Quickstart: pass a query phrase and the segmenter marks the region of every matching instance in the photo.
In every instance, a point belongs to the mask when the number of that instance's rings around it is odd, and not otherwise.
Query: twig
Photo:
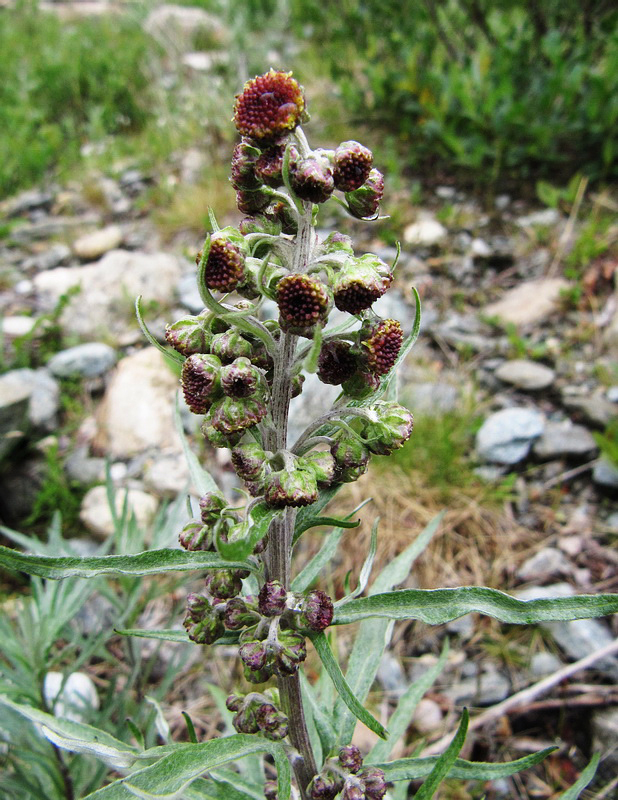
[[[525,714],[542,710],[560,709],[566,706],[570,708],[575,706],[586,707],[612,706],[618,704],[618,694],[614,693],[593,693],[583,694],[577,697],[572,697],[552,698],[531,703],[526,706],[512,710],[513,715]]]
[[[550,278],[554,276],[561,262],[566,250],[572,239],[573,231],[585,192],[588,185],[588,178],[584,175],[579,182],[575,199],[566,225],[558,243],[558,247],[547,273],[547,277]]]
[[[618,777],[616,777],[607,784],[599,793],[594,796],[593,800],[605,800],[605,798],[609,798],[614,795],[611,794],[613,790],[618,786]]]
[[[541,491],[543,492],[561,483],[593,469],[599,460],[598,458],[561,473],[545,482],[541,487]]]
[[[574,674],[591,666],[599,660],[618,652],[618,638],[612,642],[577,661],[562,668],[551,675],[481,713],[470,721],[469,730],[478,729],[496,720],[505,714],[520,706],[528,704]],[[421,755],[425,756],[440,753],[450,742],[454,734],[454,729],[440,739],[426,747]]]

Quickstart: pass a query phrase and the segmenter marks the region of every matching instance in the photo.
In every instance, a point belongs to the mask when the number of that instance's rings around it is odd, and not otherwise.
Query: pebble
[[[523,460],[528,454],[533,443],[543,432],[545,422],[543,416],[537,411],[526,408],[507,408],[492,414],[482,425],[476,436],[476,448],[479,455],[487,461],[503,464],[514,464]]]
[[[443,693],[457,705],[474,705],[483,706],[492,705],[503,700],[510,694],[511,688],[510,680],[490,664],[485,671],[456,683],[452,686],[443,689]]]
[[[437,220],[428,214],[421,214],[419,219],[405,228],[403,234],[403,239],[406,244],[412,246],[429,247],[433,247],[443,243],[447,236],[448,232],[446,228]]]
[[[615,385],[608,388],[606,393],[606,397],[608,401],[614,403],[618,403],[618,385]]]
[[[181,305],[193,314],[199,314],[204,308],[204,304],[201,298],[196,281],[194,269],[192,272],[184,274],[178,282],[176,289]]]
[[[8,218],[16,217],[35,210],[42,209],[49,210],[53,204],[54,196],[51,192],[34,189],[30,189],[22,192],[2,204],[2,214]]]
[[[534,654],[530,661],[530,673],[536,678],[541,678],[554,673],[560,669],[563,665],[560,659],[555,655],[547,651],[542,651]]]
[[[601,458],[594,466],[592,474],[593,481],[597,484],[605,488],[618,489],[618,468],[606,458]]]
[[[187,493],[191,483],[191,479],[186,459],[183,453],[157,458],[146,467],[144,474],[145,487],[158,497],[166,499],[173,499],[181,493]]]
[[[484,307],[482,313],[484,317],[498,317],[505,323],[511,323],[517,326],[525,327],[544,322],[549,317],[558,309],[559,305],[561,292],[570,286],[569,282],[561,278],[548,278],[539,280],[524,282],[506,292],[500,300]]]
[[[17,374],[22,370],[17,370],[0,376],[0,459],[4,458],[13,448],[21,436],[28,429],[28,409],[32,390],[30,384]]]
[[[432,733],[441,727],[443,720],[443,713],[441,707],[433,700],[429,698],[422,698],[418,703],[415,709],[412,722],[418,733],[424,736]]]
[[[117,356],[116,351],[108,345],[100,342],[89,342],[59,352],[52,357],[47,365],[52,374],[60,378],[67,378],[73,376],[79,376],[85,378],[91,378],[103,375],[111,369],[116,362]]]
[[[21,225],[11,231],[11,239],[18,244],[28,244],[34,241],[45,240],[58,236],[62,236],[73,230],[95,226],[100,224],[101,219],[99,214],[89,213],[81,216],[62,216],[46,217],[41,220],[28,224]]]
[[[434,382],[412,382],[405,390],[407,404],[416,412],[435,416],[456,410],[460,402],[460,389],[447,381],[439,380]]]
[[[99,258],[109,251],[117,248],[121,245],[123,237],[122,229],[117,225],[111,225],[97,231],[85,235],[77,239],[73,244],[73,251],[76,256],[84,261],[93,261]]]
[[[386,651],[381,658],[376,677],[382,688],[386,691],[400,696],[407,689],[408,685],[407,679],[402,667],[400,659],[396,657],[391,653]]]
[[[571,563],[564,553],[557,549],[552,547],[545,547],[529,558],[523,563],[516,573],[518,579],[525,582],[542,582],[552,577],[568,575],[572,572],[573,568]]]
[[[608,770],[613,770],[618,773],[618,708],[608,708],[606,709],[597,709],[593,712],[592,721],[592,747],[594,751],[600,753],[602,758],[604,767]]]
[[[604,398],[601,393],[597,393],[590,396],[569,395],[569,387],[565,387],[561,397],[565,408],[579,413],[585,421],[598,428],[605,428],[616,414],[616,410],[615,405]]]
[[[96,537],[100,539],[105,539],[113,534],[115,529],[114,519],[109,505],[106,486],[95,486],[87,492],[83,499],[79,515],[82,522],[89,531]],[[115,494],[115,507],[117,514],[121,514],[126,496],[129,513],[134,515],[138,526],[148,533],[148,529],[154,518],[158,507],[158,500],[150,494],[138,489],[129,489],[125,491],[117,490]]]
[[[40,368],[36,370],[25,368],[11,372],[25,386],[29,387],[30,395],[28,407],[28,416],[30,424],[36,429],[43,432],[51,432],[57,428],[60,403],[60,388],[56,380],[50,374],[46,368]]]
[[[19,315],[17,316],[9,316],[3,317],[0,321],[0,325],[2,332],[3,339],[13,339],[19,337],[29,335],[36,324],[36,319],[33,317]]]
[[[550,227],[555,225],[560,221],[561,217],[560,213],[555,209],[551,208],[548,208],[538,211],[516,218],[515,223],[522,227],[537,227],[535,226]]]
[[[90,676],[85,673],[79,672],[72,673],[66,677],[62,672],[47,672],[43,684],[43,692],[47,706],[55,716],[75,722],[82,723],[90,721],[93,711],[99,708],[99,699],[96,687]]]
[[[539,363],[523,359],[514,359],[504,363],[497,369],[495,373],[498,378],[504,382],[526,391],[539,391],[547,388],[552,385],[555,379],[555,371]]]
[[[540,438],[534,443],[533,452],[537,458],[547,461],[563,457],[581,457],[592,456],[598,451],[598,447],[591,433],[584,427],[580,425],[574,425],[569,419],[560,422],[548,421]]]
[[[71,249],[66,245],[61,243],[57,243],[45,248],[42,252],[33,255],[25,259],[22,264],[22,268],[26,271],[42,271],[52,269],[64,264],[70,260],[71,256]]]
[[[106,470],[106,461],[104,458],[88,456],[88,447],[77,447],[69,456],[65,461],[64,468],[67,475],[71,480],[83,485],[99,483],[105,480]]]

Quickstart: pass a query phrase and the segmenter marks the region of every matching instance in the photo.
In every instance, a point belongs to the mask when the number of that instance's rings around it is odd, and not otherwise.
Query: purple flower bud
[[[292,392],[291,397],[293,398],[297,397],[302,393],[303,385],[305,381],[305,375],[301,373],[293,376],[291,383]]]
[[[255,168],[256,174],[263,183],[273,188],[277,188],[283,184],[282,169],[285,150],[285,144],[276,144],[264,150],[258,159]]]
[[[354,376],[358,366],[358,360],[352,350],[350,343],[342,340],[333,339],[325,342],[321,348],[318,363],[317,376],[322,382],[332,385],[340,385]]]
[[[369,149],[355,141],[347,141],[340,144],[335,151],[334,166],[334,180],[336,188],[345,192],[351,192],[360,188],[369,177],[373,161],[373,155]]]
[[[254,706],[251,704],[244,704],[233,718],[232,723],[237,732],[241,733],[252,734],[258,733],[260,729],[256,717],[256,712]]]
[[[285,738],[288,732],[288,720],[287,716],[270,703],[264,703],[258,707],[256,714],[256,719],[258,727],[265,735],[269,739],[276,741]]]
[[[258,610],[263,616],[272,617],[281,615],[285,611],[288,592],[278,579],[265,582],[259,591],[258,600]]]
[[[362,434],[366,440],[366,444],[371,452],[380,455],[388,455],[397,449],[401,448],[410,437],[413,429],[413,415],[409,410],[394,402],[378,402],[369,407],[373,419],[367,421]]]
[[[369,254],[358,259],[350,259],[336,276],[333,285],[334,299],[336,307],[340,310],[353,314],[358,314],[367,309],[388,290],[392,281],[392,274],[387,264],[376,257]]]
[[[281,231],[281,225],[274,221],[262,215],[258,217],[249,216],[242,219],[239,225],[239,231],[245,236],[251,233],[266,233],[272,235],[278,235]]]
[[[167,326],[166,324],[165,337],[169,345],[183,355],[188,356],[198,353],[207,353],[212,339],[212,333],[206,328],[205,321],[205,317],[188,315]]]
[[[298,229],[298,219],[287,203],[279,201],[264,211],[265,216],[274,223],[279,225],[282,232],[286,234],[295,235]]]
[[[343,781],[341,777],[330,772],[328,773],[320,773],[313,778],[308,788],[308,793],[311,800],[332,800],[342,789]]]
[[[240,695],[232,693],[226,699],[226,708],[230,711],[234,712],[238,711],[241,707],[243,703],[244,699],[244,695]]]
[[[231,456],[232,464],[238,476],[246,481],[255,481],[260,479],[264,472],[266,455],[260,445],[255,442],[247,442],[239,445],[232,450]]]
[[[305,628],[315,631],[322,631],[328,627],[332,622],[334,611],[332,600],[326,593],[320,590],[312,590],[304,598],[301,604],[300,625]]]
[[[356,773],[362,767],[363,759],[360,751],[357,746],[351,744],[340,748],[338,757],[339,763],[343,769],[345,769],[352,773]]]
[[[253,684],[260,684],[269,680],[272,676],[273,672],[272,665],[268,664],[264,668],[257,670],[253,670],[245,664],[244,669],[244,676],[247,681]]]
[[[249,608],[244,598],[238,597],[233,597],[226,602],[223,614],[223,620],[225,627],[229,630],[240,630],[244,627],[253,625],[259,621],[259,617],[255,611]]]
[[[278,789],[277,782],[273,780],[267,780],[264,785],[264,794],[265,800],[278,800]]]
[[[354,254],[351,237],[342,233],[334,231],[327,236],[322,243],[321,248],[324,254],[339,253],[343,252],[352,255]]]
[[[251,362],[247,357],[241,357],[236,359],[230,364],[223,366],[220,373],[221,386],[225,394],[231,397],[238,398],[245,398],[252,395],[261,388],[264,389],[264,380],[262,374]]]
[[[276,299],[279,309],[279,320],[282,330],[312,339],[316,325],[325,323],[332,305],[332,301],[327,287],[317,278],[303,274],[290,274],[283,278],[277,285]]]
[[[210,572],[206,578],[206,585],[207,589],[213,597],[224,600],[234,597],[241,591],[242,585],[242,581],[235,570],[218,570]]]
[[[291,165],[290,174],[290,181],[292,189],[298,198],[314,203],[322,203],[329,199],[335,187],[332,168],[327,159],[314,155],[303,159]]]
[[[259,188],[262,182],[256,175],[255,169],[257,161],[260,155],[259,149],[245,141],[241,141],[234,148],[231,164],[231,182],[233,187],[237,190],[254,190]]]
[[[342,384],[342,389],[347,396],[356,399],[364,399],[372,395],[380,386],[380,378],[374,373],[368,370],[362,371],[360,370],[353,376]]]
[[[201,425],[201,431],[205,438],[209,441],[212,446],[219,448],[233,448],[240,440],[244,434],[243,430],[227,435],[216,430],[210,422],[207,420]]]
[[[214,525],[219,519],[223,510],[227,507],[227,503],[223,495],[219,492],[209,492],[199,498],[199,506],[203,525]]]
[[[183,623],[190,639],[199,644],[212,644],[223,635],[224,629],[221,619],[205,597],[195,594],[190,594],[187,598],[187,613]]]
[[[313,451],[304,455],[301,460],[302,465],[314,473],[318,487],[322,488],[330,485],[334,478],[336,465],[333,457],[329,451]]]
[[[341,438],[331,446],[331,451],[336,463],[336,469],[335,480],[342,483],[351,482],[356,480],[367,471],[370,458],[370,453],[367,447],[361,442],[356,439],[349,438]]]
[[[287,676],[295,674],[297,672],[299,664],[305,660],[306,656],[306,645],[304,636],[300,634],[288,631],[280,632],[274,665],[274,669],[277,674],[281,676]]]
[[[211,234],[210,245],[204,275],[205,284],[209,289],[224,292],[233,291],[244,278],[244,271],[246,246],[240,232],[231,228],[226,228]]]
[[[227,364],[233,362],[236,358],[243,357],[250,357],[252,353],[252,345],[238,331],[232,330],[228,330],[214,336],[211,345],[211,352],[220,359],[222,363]]]
[[[250,215],[256,214],[262,212],[271,203],[271,190],[241,190],[236,192],[236,201],[238,210],[243,214]]]
[[[403,332],[399,322],[392,319],[385,319],[376,324],[368,322],[361,330],[361,345],[366,351],[367,362],[370,370],[377,375],[385,375],[392,369],[398,357],[403,341]]]
[[[268,646],[264,641],[252,640],[241,645],[239,651],[239,655],[244,664],[251,670],[256,671],[262,670],[270,665],[272,661],[272,654]]]
[[[384,773],[380,768],[368,766],[364,768],[358,773],[358,777],[365,783],[365,795],[368,800],[382,800],[387,790],[387,784]]]
[[[187,358],[183,365],[181,376],[181,383],[185,402],[191,411],[196,414],[204,414],[220,392],[219,371],[221,367],[221,362],[216,356],[204,354],[193,354]]]
[[[213,542],[210,529],[201,521],[195,520],[191,520],[183,528],[178,537],[181,547],[189,551],[207,551],[213,549]]]
[[[187,603],[187,615],[191,620],[196,622],[202,620],[205,616],[210,614],[213,610],[210,602],[205,596],[195,593],[188,594],[186,599]]]
[[[365,785],[363,781],[355,777],[350,776],[345,782],[341,796],[341,800],[365,800]]]
[[[267,504],[272,508],[299,507],[309,505],[315,502],[318,497],[317,481],[313,472],[308,469],[294,469],[290,470],[284,469],[272,472],[264,481],[264,497]]]
[[[379,207],[384,191],[384,179],[382,174],[376,169],[372,169],[366,182],[359,188],[351,192],[347,192],[345,196],[350,214],[359,219],[373,218],[377,215]]]
[[[241,93],[237,94],[234,112],[234,123],[240,133],[263,144],[272,142],[295,129],[302,120],[305,109],[305,101],[303,87],[292,77],[292,73],[278,72],[271,70],[246,82]]]
[[[234,433],[243,431],[257,424],[266,416],[267,408],[266,403],[254,398],[238,399],[230,397],[224,397],[213,404],[209,416],[209,421],[216,430],[227,436]]]

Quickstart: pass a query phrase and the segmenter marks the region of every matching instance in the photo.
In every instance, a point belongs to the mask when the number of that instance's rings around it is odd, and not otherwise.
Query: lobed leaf
[[[601,616],[618,612],[618,594],[586,595],[522,601],[497,590],[484,587],[460,587],[462,588],[428,590],[406,589],[355,599],[336,609],[333,624],[347,624],[373,617],[381,617],[393,620],[417,619],[429,624],[443,624],[471,612],[478,612],[511,624],[531,624],[544,621],[569,620]]]
[[[324,633],[321,632],[311,636],[313,644],[341,699],[353,715],[384,740],[388,735],[388,731],[365,709],[348,684],[331,650]]]
[[[84,557],[54,557],[24,554],[10,548],[0,546],[0,566],[13,571],[19,571],[49,579],[60,579],[70,577],[91,577],[110,573],[135,576],[151,575],[171,571],[197,571],[207,569],[239,569],[256,570],[255,565],[243,560],[226,561],[217,553],[201,551],[189,552],[184,550],[167,548],[148,551],[131,555],[115,555]]]

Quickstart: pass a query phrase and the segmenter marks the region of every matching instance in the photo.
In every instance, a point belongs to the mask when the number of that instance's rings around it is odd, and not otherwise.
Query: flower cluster
[[[363,760],[359,749],[354,745],[348,745],[340,748],[337,758],[329,759],[320,773],[314,777],[309,787],[309,797],[313,800],[334,800],[335,796],[340,794],[341,800],[382,800],[386,792],[387,788],[384,772],[380,768],[370,766],[363,768]]]
[[[288,720],[285,714],[278,709],[279,699],[277,690],[267,689],[264,693],[232,694],[227,697],[226,706],[230,711],[235,712],[232,722],[237,732],[251,734],[262,733],[266,738],[276,741],[286,738],[288,731]]]

